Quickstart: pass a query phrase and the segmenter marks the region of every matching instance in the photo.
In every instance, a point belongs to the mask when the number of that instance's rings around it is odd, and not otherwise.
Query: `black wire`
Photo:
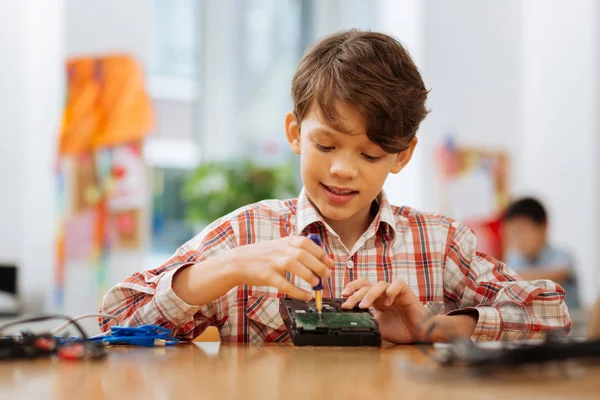
[[[63,319],[68,321],[75,326],[82,336],[81,338],[85,340],[89,338],[79,323],[71,318],[67,316],[58,314],[48,314],[50,315],[45,315],[23,319],[10,322],[6,324],[0,326],[0,333],[9,327],[26,323],[36,322],[40,322],[53,319]]]

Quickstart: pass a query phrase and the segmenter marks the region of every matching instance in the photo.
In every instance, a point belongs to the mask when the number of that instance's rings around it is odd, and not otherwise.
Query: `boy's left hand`
[[[374,316],[378,322],[382,338],[393,343],[412,343],[422,341],[445,341],[453,337],[469,337],[475,328],[477,319],[469,315],[460,315],[454,316],[438,315],[432,318],[427,310],[421,303],[415,294],[403,280],[399,279],[391,283],[381,281],[374,285],[366,279],[362,278],[349,283],[344,289],[341,295],[349,297],[343,304],[342,308],[351,309],[357,305],[361,308],[374,307]],[[427,329],[435,322],[435,327],[427,339],[425,338]]]

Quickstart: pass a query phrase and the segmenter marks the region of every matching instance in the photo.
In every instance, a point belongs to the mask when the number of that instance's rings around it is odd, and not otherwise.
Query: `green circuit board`
[[[319,328],[345,328],[349,329],[364,328],[373,329],[377,327],[376,323],[368,313],[354,313],[350,312],[338,313],[334,312],[332,313],[323,313],[320,318],[317,313],[295,313],[295,319],[296,325],[298,329],[309,330],[315,330]]]

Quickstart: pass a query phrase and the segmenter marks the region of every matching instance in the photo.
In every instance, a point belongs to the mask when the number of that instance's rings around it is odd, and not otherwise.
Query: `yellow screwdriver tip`
[[[320,316],[322,313],[323,303],[322,294],[322,290],[316,290],[315,293],[315,306]]]

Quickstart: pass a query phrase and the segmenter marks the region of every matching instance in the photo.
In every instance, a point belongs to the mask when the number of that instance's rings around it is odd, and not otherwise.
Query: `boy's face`
[[[328,126],[318,107],[312,106],[307,116],[301,122],[301,127],[291,113],[286,116],[286,129],[287,137],[293,151],[301,156],[301,174],[307,195],[311,201],[319,210],[327,222],[351,220],[359,226],[369,219],[370,208],[373,201],[380,192],[389,173],[397,173],[407,164],[411,157],[417,142],[415,138],[408,149],[398,154],[388,154],[367,137],[364,117],[353,107],[338,103],[336,108],[344,127],[350,133],[340,132]]]
[[[511,248],[518,250],[524,256],[531,259],[535,258],[544,247],[546,240],[546,224],[537,224],[527,217],[514,217],[504,223],[504,232],[506,244]]]

